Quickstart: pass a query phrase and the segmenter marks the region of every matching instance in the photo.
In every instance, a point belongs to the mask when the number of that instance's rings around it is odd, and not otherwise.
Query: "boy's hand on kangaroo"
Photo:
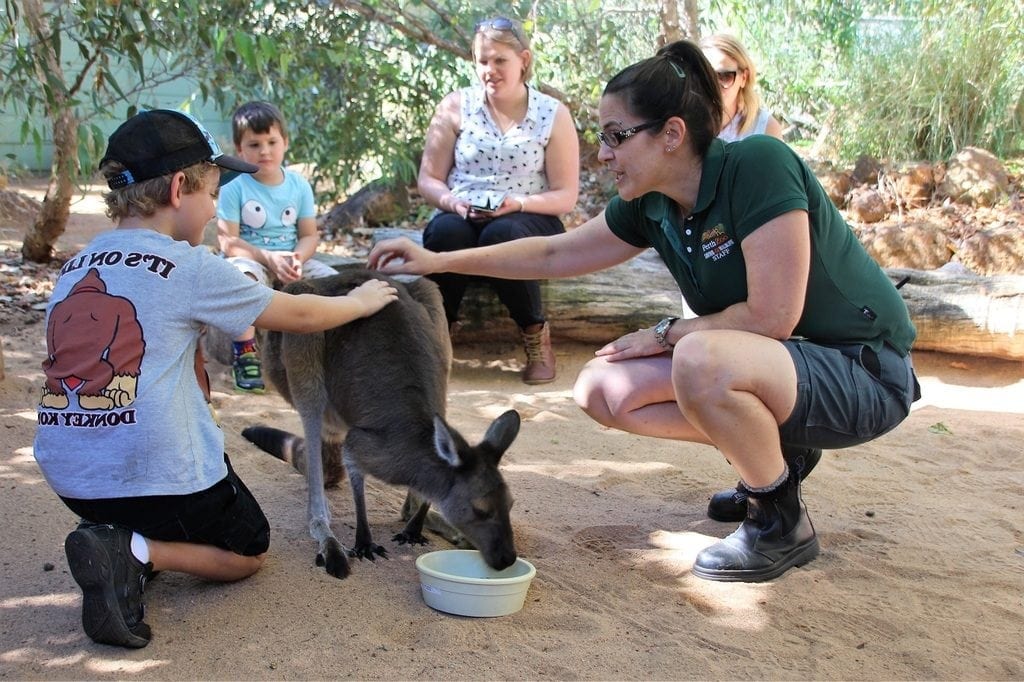
[[[375,279],[370,279],[349,292],[348,296],[354,298],[364,306],[364,316],[370,316],[398,298],[398,290],[386,281]]]

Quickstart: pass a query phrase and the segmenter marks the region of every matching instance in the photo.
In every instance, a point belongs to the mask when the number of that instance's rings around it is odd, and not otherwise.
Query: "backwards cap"
[[[125,166],[126,170],[108,179],[109,189],[116,189],[146,180],[173,173],[195,164],[209,161],[222,169],[219,185],[223,185],[241,173],[256,173],[259,168],[240,159],[224,154],[210,133],[193,117],[181,111],[160,109],[141,112],[120,125],[109,138],[107,149],[100,166],[109,161],[115,161]]]

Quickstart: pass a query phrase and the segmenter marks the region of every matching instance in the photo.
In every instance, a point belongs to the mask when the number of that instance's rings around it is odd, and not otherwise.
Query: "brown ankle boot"
[[[541,384],[550,382],[555,379],[555,357],[551,346],[549,325],[545,322],[538,332],[528,333],[524,329],[521,333],[526,353],[527,363],[521,376],[525,384]]]

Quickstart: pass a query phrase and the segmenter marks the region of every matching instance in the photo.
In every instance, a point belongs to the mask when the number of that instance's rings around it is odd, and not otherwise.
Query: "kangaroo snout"
[[[490,567],[496,570],[502,570],[513,565],[517,558],[517,553],[514,546],[504,546],[503,544],[493,548],[490,552],[486,551],[481,551],[485,561]]]

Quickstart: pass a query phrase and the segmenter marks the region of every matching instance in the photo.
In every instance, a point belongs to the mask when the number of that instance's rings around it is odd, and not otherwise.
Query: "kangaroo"
[[[351,570],[346,556],[373,559],[388,553],[373,541],[367,518],[364,495],[364,475],[369,474],[389,484],[404,486],[422,500],[403,530],[392,539],[400,543],[426,543],[421,531],[431,505],[478,550],[489,565],[498,570],[512,566],[517,556],[509,514],[513,499],[498,469],[499,460],[518,434],[521,419],[513,409],[494,419],[481,442],[473,447],[445,421],[448,376],[451,362],[451,345],[439,290],[432,281],[421,277],[405,284],[375,272],[355,268],[334,276],[293,282],[284,289],[293,294],[342,295],[369,278],[387,279],[399,290],[399,298],[378,313],[320,333],[304,334],[270,332],[262,355],[266,376],[301,416],[304,435],[304,462],[292,461],[306,472],[310,533],[319,546],[315,562],[336,578],[346,578]],[[352,489],[357,519],[355,542],[350,551],[343,547],[332,531],[325,491],[325,468],[335,483],[343,476],[335,464],[339,454]]]
[[[266,452],[281,460],[289,463],[305,475],[306,467],[305,441],[302,437],[290,432],[261,424],[247,427],[241,431],[242,436]],[[324,441],[321,448],[324,473],[324,488],[337,488],[345,476],[341,455],[341,443]],[[477,549],[462,533],[452,526],[435,509],[430,509],[426,516],[423,526],[447,540],[458,549]],[[400,516],[401,521],[409,521],[420,508],[423,501],[419,496],[410,491],[404,501]]]

